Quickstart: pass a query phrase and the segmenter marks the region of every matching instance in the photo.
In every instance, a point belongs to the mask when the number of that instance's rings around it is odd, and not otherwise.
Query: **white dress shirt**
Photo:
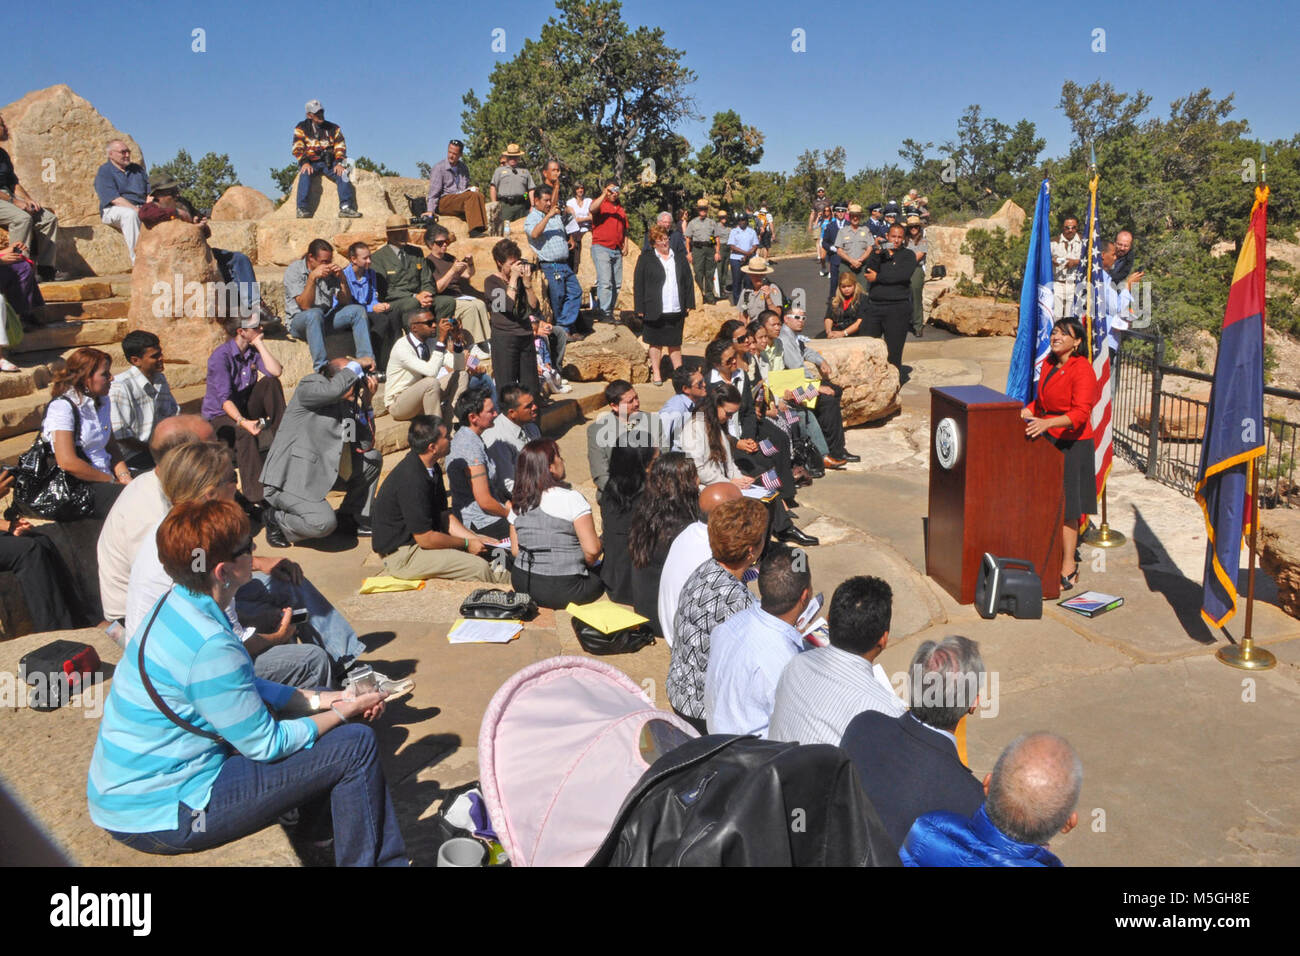
[[[703,522],[694,522],[682,530],[673,541],[666,557],[658,591],[657,606],[660,624],[666,644],[671,648],[674,640],[673,625],[682,589],[686,581],[699,566],[712,557],[711,549],[708,538],[707,524]]]
[[[654,253],[665,272],[665,278],[662,290],[661,308],[663,314],[682,312],[676,270],[675,256],[670,247],[667,257],[660,256],[657,249]]]

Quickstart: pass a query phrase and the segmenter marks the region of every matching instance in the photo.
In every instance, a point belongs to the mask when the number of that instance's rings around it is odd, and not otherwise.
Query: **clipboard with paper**
[[[794,392],[798,395],[803,390],[811,389],[811,395],[799,402],[810,409],[816,408],[817,394],[817,382],[809,379],[802,366],[797,368],[770,372],[767,377],[767,385],[774,398],[783,399],[787,391]]]

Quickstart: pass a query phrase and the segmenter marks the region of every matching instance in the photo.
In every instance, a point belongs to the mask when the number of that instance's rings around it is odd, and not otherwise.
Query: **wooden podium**
[[[1030,560],[1042,580],[1044,599],[1059,597],[1064,500],[1063,455],[1046,437],[1027,439],[1020,413],[1021,403],[984,385],[931,388],[929,516],[926,540],[926,573],[962,604],[973,603],[983,553]]]

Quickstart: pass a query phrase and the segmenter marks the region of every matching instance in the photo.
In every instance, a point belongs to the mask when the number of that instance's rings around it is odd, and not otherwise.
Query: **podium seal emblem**
[[[935,450],[937,459],[942,468],[949,470],[954,466],[960,455],[960,442],[957,424],[953,418],[944,418],[937,425],[935,435]]]

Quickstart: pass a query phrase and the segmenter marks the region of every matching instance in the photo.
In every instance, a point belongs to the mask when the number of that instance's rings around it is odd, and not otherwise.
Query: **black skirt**
[[[1080,518],[1097,512],[1095,461],[1095,444],[1091,438],[1074,440],[1055,439],[1054,443],[1064,453],[1064,480],[1065,502],[1064,525],[1077,524]]]
[[[664,347],[680,347],[682,343],[684,320],[684,312],[662,314],[655,320],[645,319],[642,324],[642,338],[647,346]]]

